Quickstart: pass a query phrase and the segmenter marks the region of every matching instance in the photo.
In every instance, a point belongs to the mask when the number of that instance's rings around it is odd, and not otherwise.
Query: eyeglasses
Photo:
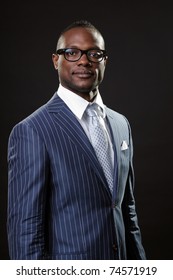
[[[106,51],[104,50],[96,49],[82,50],[75,48],[62,48],[64,49],[59,49],[55,52],[59,55],[63,54],[65,59],[68,61],[73,62],[77,61],[81,58],[83,54],[86,54],[87,57],[90,62],[94,62],[96,63],[101,62],[105,57],[106,59]]]

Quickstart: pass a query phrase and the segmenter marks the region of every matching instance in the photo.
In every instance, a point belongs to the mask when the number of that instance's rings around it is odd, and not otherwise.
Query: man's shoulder
[[[106,109],[105,107],[107,115],[111,117],[116,119],[118,122],[118,120],[121,121],[128,122],[128,120],[126,116],[124,114],[117,111],[113,109],[110,109],[112,108],[106,106]]]

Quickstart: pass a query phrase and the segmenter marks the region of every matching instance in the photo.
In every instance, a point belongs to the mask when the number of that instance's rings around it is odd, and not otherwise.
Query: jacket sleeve
[[[124,197],[122,205],[123,216],[124,220],[125,229],[126,241],[127,259],[146,259],[144,248],[143,248],[141,235],[140,228],[138,223],[138,219],[136,211],[135,201],[134,194],[134,183],[135,185],[134,179],[133,158],[133,145],[132,140],[131,131],[129,123],[128,122],[129,130],[129,134],[130,142],[129,140],[130,156],[129,171],[126,185]]]
[[[47,187],[46,189],[48,174],[49,172],[47,168],[48,157],[42,140],[32,128],[25,123],[20,123],[14,127],[9,137],[8,150],[8,207],[7,228],[10,259],[44,259],[45,234],[45,208]]]

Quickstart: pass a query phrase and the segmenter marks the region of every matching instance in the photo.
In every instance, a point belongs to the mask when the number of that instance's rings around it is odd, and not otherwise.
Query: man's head
[[[56,54],[52,55],[53,62],[55,67],[58,71],[59,79],[60,83],[66,88],[80,95],[84,98],[88,99],[90,91],[95,91],[103,79],[107,58],[105,51],[105,45],[104,40],[101,34],[92,24],[87,21],[81,21],[74,22],[70,25],[61,33],[59,38],[57,44]]]

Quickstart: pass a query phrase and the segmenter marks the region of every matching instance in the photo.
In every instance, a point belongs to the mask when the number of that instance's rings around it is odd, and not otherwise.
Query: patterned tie
[[[100,121],[102,113],[101,109],[96,103],[92,103],[94,104],[88,106],[86,110],[86,111],[89,127],[90,140],[96,153],[98,159],[101,165],[108,183],[109,187],[112,193],[113,187],[113,168],[111,163],[110,148],[110,147],[107,134],[103,125]]]

